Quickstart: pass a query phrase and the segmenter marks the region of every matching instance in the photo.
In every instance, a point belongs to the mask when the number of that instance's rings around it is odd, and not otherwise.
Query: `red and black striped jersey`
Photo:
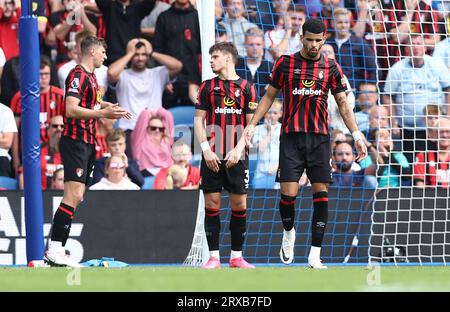
[[[430,151],[425,153],[418,153],[416,156],[416,161],[414,165],[414,180],[418,181],[422,181],[427,186],[437,186],[447,188],[449,187],[450,173],[450,157],[445,157],[448,159],[442,159],[439,155],[437,151]]]
[[[54,86],[50,86],[49,92],[41,93],[40,96],[40,133],[41,143],[48,141],[46,130],[47,127],[51,118],[58,115],[65,116],[64,105],[64,91],[59,88]],[[13,97],[10,103],[10,106],[13,111],[15,116],[21,116],[21,95],[19,90]]]
[[[282,133],[298,132],[313,133],[328,135],[328,104],[327,102],[329,90],[334,95],[340,92],[345,92],[347,88],[343,76],[340,66],[333,60],[321,55],[319,60],[310,60],[301,56],[300,52],[290,55],[284,55],[279,58],[275,64],[272,72],[270,84],[277,89],[282,89],[283,95]]]
[[[427,37],[440,33],[439,21],[439,17],[436,11],[433,10],[428,4],[423,1],[419,1],[419,4],[414,11],[411,21],[409,24],[409,33],[419,33],[423,34]],[[389,4],[384,7],[385,23],[386,32],[390,32],[394,28],[398,27],[402,23],[404,23],[404,19],[407,13],[405,2],[402,0],[392,0]],[[405,50],[407,45],[395,43],[392,39],[389,39],[389,51],[391,55],[393,54],[399,58],[408,54]]]
[[[257,94],[255,86],[246,80],[240,78],[237,80],[222,80],[217,77],[205,81],[201,84],[198,95],[198,102],[195,108],[206,111],[206,130],[212,150],[219,156],[224,156],[235,147],[243,131],[247,124],[246,115],[253,114],[257,106]]]
[[[54,172],[58,169],[62,167],[62,161],[60,152],[51,151],[47,141],[41,147],[41,185],[43,190],[49,189],[51,187],[51,183]]]
[[[107,144],[106,137],[104,134],[97,134],[96,139],[96,143],[95,147],[96,153],[96,159],[98,159],[104,157],[108,157],[112,154],[109,153]]]
[[[100,109],[101,93],[99,89],[95,74],[88,72],[80,65],[76,65],[70,72],[65,82],[66,98],[69,96],[74,97],[80,100],[78,105],[84,108],[95,110]],[[98,122],[97,118],[87,119],[83,119],[69,118],[64,115],[64,121],[65,127],[63,135],[69,137],[74,140],[82,141],[89,144],[95,144]]]

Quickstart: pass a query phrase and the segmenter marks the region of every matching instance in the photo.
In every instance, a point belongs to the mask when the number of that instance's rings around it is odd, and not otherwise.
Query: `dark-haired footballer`
[[[301,51],[291,55],[283,55],[277,61],[273,69],[270,83],[242,137],[246,144],[250,145],[255,127],[272,105],[280,90],[282,90],[284,99],[280,142],[279,166],[276,179],[280,183],[281,191],[281,197],[279,206],[280,214],[284,229],[280,257],[281,261],[286,264],[291,264],[294,258],[295,232],[294,226],[295,216],[295,201],[299,187],[299,181],[305,169],[308,177],[312,184],[314,210],[312,220],[312,244],[308,259],[308,265],[315,269],[326,269],[320,258],[320,252],[328,217],[328,188],[331,181],[331,153],[328,124],[327,97],[330,89],[337,102],[341,116],[353,136],[358,154],[357,160],[365,159],[367,152],[362,133],[358,130],[353,111],[349,107],[345,93],[346,87],[340,66],[333,60],[321,55],[320,50],[326,39],[326,28],[322,21],[315,19],[309,19],[302,26],[303,34],[301,38],[303,45]]]

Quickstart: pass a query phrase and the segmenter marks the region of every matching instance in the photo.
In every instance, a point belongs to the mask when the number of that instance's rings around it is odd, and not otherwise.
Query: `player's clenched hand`
[[[244,136],[246,146],[252,147],[252,138],[254,134],[255,130],[255,127],[252,125],[248,125],[244,130],[243,136]]]
[[[126,110],[118,105],[119,104],[113,104],[101,109],[101,117],[105,118],[114,119],[118,119],[123,117],[127,119],[131,119],[131,113]]]
[[[210,149],[204,151],[203,154],[206,164],[210,170],[211,170],[217,173],[218,171],[219,173],[219,165],[221,164],[220,160],[216,154]]]
[[[355,159],[356,161],[360,161],[366,158],[368,154],[367,149],[367,147],[363,139],[355,141],[355,144],[357,152],[357,155]]]
[[[236,165],[238,162],[242,154],[242,150],[237,149],[239,148],[235,148],[228,152],[225,158],[226,161],[225,166],[228,168],[230,168]]]

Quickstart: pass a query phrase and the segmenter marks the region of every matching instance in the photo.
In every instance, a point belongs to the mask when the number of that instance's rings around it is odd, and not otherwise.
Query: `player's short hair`
[[[430,115],[434,116],[437,115],[437,116],[441,115],[441,108],[439,105],[435,104],[427,104],[423,109],[423,114],[426,116]]]
[[[264,34],[262,30],[258,27],[254,27],[247,29],[247,31],[245,33],[245,37],[259,37],[264,38]]]
[[[108,132],[108,133],[106,137],[106,141],[108,145],[111,142],[117,141],[122,138],[124,138],[126,141],[126,136],[125,132],[121,129],[119,128],[115,128]]]
[[[48,56],[44,55],[41,55],[40,58],[40,69],[42,69],[47,66],[50,68],[52,67],[51,64],[52,66],[51,60]]]
[[[90,49],[94,47],[104,47],[106,48],[105,42],[103,38],[97,38],[99,37],[92,35],[90,35],[88,36],[82,40],[80,45],[81,47],[81,54],[83,55],[87,55]]]
[[[217,43],[210,47],[209,52],[209,54],[212,54],[214,52],[219,51],[223,53],[229,53],[232,57],[235,65],[238,61],[238,52],[235,45],[231,42],[219,42],[221,43]]]
[[[326,32],[326,28],[324,23],[321,20],[317,19],[310,19],[306,20],[302,27],[303,34],[307,34],[305,33],[308,32],[315,34],[318,34]]]

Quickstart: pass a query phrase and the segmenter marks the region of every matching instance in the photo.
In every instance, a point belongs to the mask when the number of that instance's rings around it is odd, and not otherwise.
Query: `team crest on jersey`
[[[80,177],[83,175],[84,170],[81,168],[77,168],[76,170],[76,174],[79,178]]]
[[[318,75],[319,80],[320,79],[323,79],[324,76],[323,71],[320,71]]]
[[[234,106],[235,102],[233,99],[228,96],[225,96],[223,100],[225,105],[229,107]]]
[[[50,106],[49,104],[50,108],[51,109],[53,109],[51,110],[55,109],[56,105],[55,101],[51,101]]]
[[[240,89],[238,89],[234,92],[235,96],[235,97],[239,97],[240,95]]]

